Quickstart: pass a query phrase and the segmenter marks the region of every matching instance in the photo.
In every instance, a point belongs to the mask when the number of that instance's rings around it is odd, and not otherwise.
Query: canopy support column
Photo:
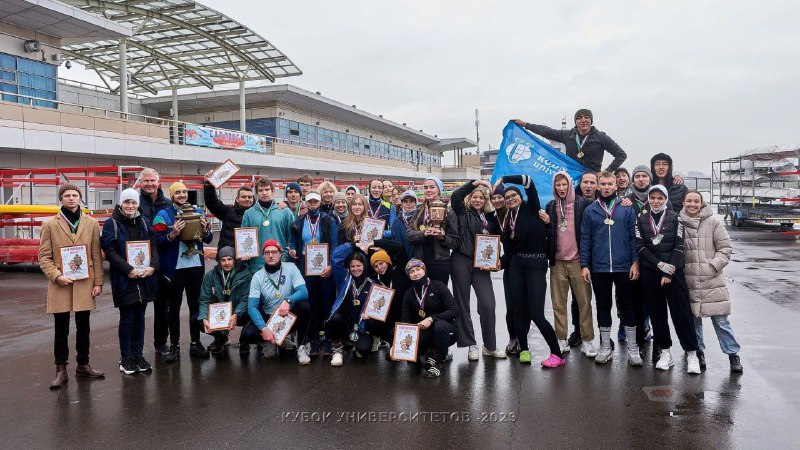
[[[240,131],[246,132],[246,112],[245,89],[245,82],[242,78],[239,83],[239,104],[240,126]]]
[[[119,40],[119,74],[120,84],[119,88],[120,92],[120,111],[124,113],[128,113],[128,85],[127,62],[127,40],[123,38]]]

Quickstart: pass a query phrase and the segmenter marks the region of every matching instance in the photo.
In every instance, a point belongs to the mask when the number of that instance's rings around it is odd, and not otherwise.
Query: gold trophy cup
[[[179,236],[179,240],[185,243],[189,249],[185,254],[190,257],[197,254],[203,254],[196,246],[202,241],[203,231],[201,220],[202,215],[197,213],[192,205],[187,204],[182,206],[177,217],[184,221],[185,225],[181,231]]]

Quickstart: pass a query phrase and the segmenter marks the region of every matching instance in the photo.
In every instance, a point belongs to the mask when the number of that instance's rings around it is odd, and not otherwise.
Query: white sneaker
[[[373,337],[372,347],[371,350],[374,353],[379,351],[381,344],[381,339],[377,337]]]
[[[490,356],[499,359],[505,359],[507,356],[504,350],[497,350],[493,351],[489,350],[484,346],[482,346],[482,354],[485,356]]]
[[[598,364],[605,364],[613,359],[613,350],[610,348],[601,348],[597,354],[594,361]]]
[[[343,364],[343,350],[341,346],[333,348],[333,352],[331,362],[331,366],[338,367],[342,366]]]
[[[687,374],[700,374],[701,370],[699,360],[697,355],[695,351],[687,352]]]
[[[309,354],[310,350],[309,351],[310,344],[305,344],[299,346],[297,350],[297,358],[300,365],[306,365],[310,364],[310,358]]]
[[[581,348],[581,352],[587,356],[587,357],[592,358],[596,357],[598,352],[593,342],[594,341],[583,341],[582,344]]]
[[[628,355],[628,359],[629,365],[634,366],[643,366],[643,361],[639,352],[638,346],[637,348],[629,348],[627,351]]]
[[[558,340],[558,343],[562,354],[565,353],[569,352],[571,348],[567,340]]]
[[[479,350],[477,345],[470,345],[468,351],[468,360],[473,361],[477,361],[479,358]]]
[[[662,349],[658,361],[655,365],[656,369],[663,370],[668,370],[674,365],[674,361],[672,357],[671,353],[669,349]],[[699,368],[699,361],[698,366]]]

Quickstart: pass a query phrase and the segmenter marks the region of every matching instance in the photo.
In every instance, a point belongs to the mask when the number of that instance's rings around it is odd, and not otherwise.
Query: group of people
[[[588,168],[576,184],[565,171],[553,175],[553,200],[542,208],[535,185],[527,175],[501,176],[493,186],[482,180],[467,181],[451,193],[444,218],[438,217],[446,199],[442,181],[432,176],[424,180],[421,196],[378,178],[369,181],[365,196],[356,185],[341,192],[328,180],[316,185],[308,174],[286,185],[284,201],[275,200],[275,187],[268,177],[238,188],[234,204],[224,204],[207,176],[203,190],[206,209],[221,223],[215,267],[206,272],[203,248],[214,236],[204,211],[188,204],[188,188],[180,181],[171,184],[165,196],[156,170],[145,169],[140,176],[141,190],[124,189],[113,214],[100,228],[96,219],[81,212],[81,188],[68,182],[59,186],[60,213],[43,224],[39,256],[41,268],[49,280],[47,311],[55,315],[55,377],[50,386],[57,389],[67,383],[69,313],[75,311],[77,376],[104,377],[89,365],[89,316],[104,283],[101,249],[108,263],[113,301],[119,312],[120,371],[128,375],[153,370],[143,354],[147,303],[154,303],[153,338],[155,354],[167,362],[181,361],[180,316],[184,296],[189,307],[190,356],[200,358],[228,352],[230,332],[239,327],[239,354],[247,358],[254,344],[266,359],[291,350],[303,366],[316,357],[330,357],[331,366],[343,366],[347,349],[360,359],[386,348],[390,359],[396,322],[419,325],[418,361],[426,377],[440,377],[451,346],[467,347],[468,359],[518,357],[520,364],[533,361],[527,336],[533,321],[550,350],[540,364],[553,368],[565,364],[563,354],[575,346],[600,365],[614,358],[611,309],[615,298],[620,324],[617,340],[624,341],[629,364],[642,366],[652,328],[653,360],[657,369],[672,368],[669,316],[687,358],[687,372],[699,374],[705,365],[701,318],[710,316],[724,352],[730,356],[731,370],[742,371],[738,346],[729,323],[730,301],[721,272],[730,259],[731,245],[724,227],[697,191],[690,191],[672,174],[672,158],[662,153],[630,172],[621,167],[626,153],[608,136],[594,128],[591,110],[578,110],[572,131],[557,130],[516,120],[518,124],[542,136],[565,143],[566,153]],[[74,281],[65,275],[59,249],[66,246],[86,246],[89,277]],[[492,272],[502,272],[509,341],[504,350],[498,347]],[[503,251],[495,267],[474,267],[476,235],[499,236]],[[365,306],[373,285],[394,290],[385,322],[367,316]],[[259,256],[248,257],[236,255],[236,228],[257,228]],[[306,274],[307,245],[327,244],[327,266],[317,274]],[[290,313],[296,316],[291,336],[280,343],[267,324],[273,313],[283,317]],[[231,301],[233,311],[224,330],[210,328],[209,304]],[[125,254],[131,242],[149,242],[149,266],[135,268]],[[181,239],[187,211],[200,216],[195,241]],[[384,233],[365,242],[362,233],[367,218],[385,221]],[[482,341],[479,347],[470,313],[472,290],[475,294]],[[555,328],[544,314],[548,272]],[[592,294],[595,298],[600,347],[595,346]],[[599,170],[606,150],[616,158],[607,170]],[[201,331],[214,337],[207,347],[200,341]],[[568,318],[571,314],[574,330],[568,337]]]

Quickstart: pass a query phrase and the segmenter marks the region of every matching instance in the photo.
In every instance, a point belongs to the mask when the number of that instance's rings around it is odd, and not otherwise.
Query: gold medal
[[[223,294],[229,296],[231,295],[231,290],[229,289],[227,289],[223,291]]]
[[[642,214],[646,214],[648,213],[647,209],[643,209],[641,212]]]
[[[419,228],[420,231],[424,231],[428,228],[424,225],[421,225]]]
[[[318,240],[316,238],[312,238],[314,239],[311,239],[310,244],[314,245],[317,244],[318,244]]]
[[[360,306],[360,300],[356,299],[353,300],[353,305],[356,306]]]
[[[275,294],[275,298],[278,299],[280,299],[280,291],[276,290]]]
[[[419,311],[419,315],[421,318],[425,318],[426,316],[426,314],[424,310],[420,309]]]
[[[614,225],[614,220],[607,218],[604,220],[604,224],[609,225]]]
[[[484,228],[483,230],[482,228],[482,234],[486,235],[487,233],[488,235],[488,230]]]
[[[580,151],[577,155],[578,158],[583,158],[584,154],[585,153],[581,151],[581,153]]]
[[[262,222],[262,225],[266,227],[270,225],[270,221],[268,220],[266,220]]]

